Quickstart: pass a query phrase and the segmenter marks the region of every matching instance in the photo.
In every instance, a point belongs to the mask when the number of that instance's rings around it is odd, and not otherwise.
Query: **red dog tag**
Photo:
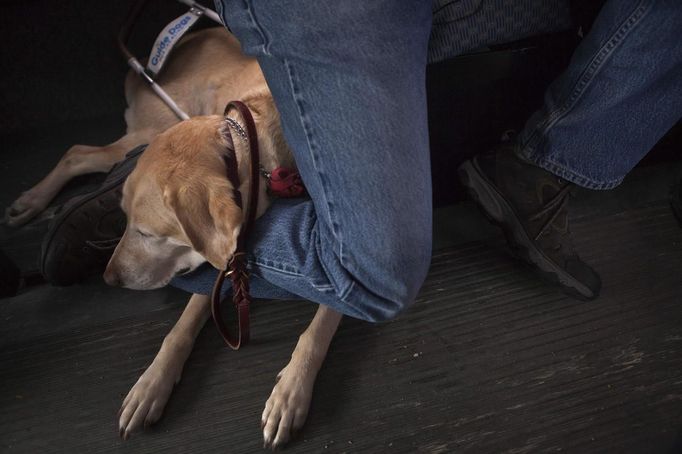
[[[292,169],[288,168],[278,167],[272,171],[268,183],[268,187],[271,194],[278,197],[287,198],[298,197],[305,194],[305,188],[299,173]]]

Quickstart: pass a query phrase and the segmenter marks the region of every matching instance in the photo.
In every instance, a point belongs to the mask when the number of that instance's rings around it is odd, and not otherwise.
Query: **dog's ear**
[[[233,201],[231,184],[225,178],[209,177],[205,182],[191,186],[181,186],[175,189],[165,188],[164,193],[164,200],[167,205],[175,214],[183,231],[194,249],[217,269],[223,269],[234,253],[243,217],[242,212]]]
[[[244,96],[242,100],[248,107],[252,114],[256,125],[259,147],[261,151],[273,153],[279,150],[287,150],[288,146],[284,138],[280,122],[280,117],[272,96],[268,93],[256,93],[258,94]],[[283,153],[286,156],[291,156],[292,161],[280,163],[286,167],[291,167],[295,166],[291,152]]]

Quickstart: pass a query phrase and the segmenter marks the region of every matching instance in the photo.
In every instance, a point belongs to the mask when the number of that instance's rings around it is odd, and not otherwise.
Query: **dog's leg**
[[[342,315],[326,306],[320,305],[315,317],[307,329],[300,337],[289,363],[277,376],[277,382],[269,398],[266,403],[261,422],[263,428],[264,442],[264,447],[278,448],[288,441],[292,433],[300,429],[305,421],[309,408],[315,379],[327,353],[329,345],[339,325]]]
[[[117,141],[106,146],[99,147],[83,145],[73,145],[60,160],[54,169],[36,185],[21,195],[5,212],[5,222],[11,226],[21,226],[45,209],[50,202],[68,181],[76,176],[96,172],[108,172],[116,162],[122,160],[126,153],[136,146],[147,142],[154,136],[148,132],[143,131],[128,134]]]
[[[119,413],[119,434],[123,439],[127,439],[131,433],[144,425],[145,427],[157,421],[161,416],[173,388],[180,380],[184,365],[192,350],[195,340],[210,314],[210,296],[194,294],[189,301],[179,320],[166,337],[158,353],[151,364],[142,375],[125,398]]]

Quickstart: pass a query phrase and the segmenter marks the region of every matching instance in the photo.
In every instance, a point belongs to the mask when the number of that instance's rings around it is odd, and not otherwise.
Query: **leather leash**
[[[224,270],[218,273],[211,296],[212,316],[218,330],[228,346],[235,350],[248,343],[250,332],[249,308],[251,300],[246,262],[245,242],[255,219],[259,194],[259,184],[260,174],[259,153],[256,129],[254,120],[247,106],[239,101],[232,101],[226,105],[224,114],[226,117],[231,108],[236,109],[242,116],[245,127],[245,137],[240,134],[244,131],[238,131],[242,139],[246,141],[249,148],[250,160],[250,174],[251,178],[248,204],[244,219],[237,241],[237,245],[234,255],[228,259]],[[237,206],[244,212],[242,197],[239,191],[240,183],[238,173],[236,153],[234,149],[228,148],[225,160],[227,177],[233,187],[233,192],[232,196]],[[234,311],[230,311],[236,316],[236,332],[231,332],[223,316],[221,295],[224,282],[229,275],[232,283]],[[233,145],[239,139],[233,138]]]

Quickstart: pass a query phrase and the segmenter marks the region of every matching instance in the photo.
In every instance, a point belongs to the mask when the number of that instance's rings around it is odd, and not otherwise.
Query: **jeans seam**
[[[559,177],[572,182],[577,185],[588,189],[597,190],[607,190],[612,189],[622,183],[623,178],[619,178],[614,180],[604,181],[596,181],[567,168],[545,157],[529,157],[533,162],[544,169],[554,174]]]
[[[266,264],[259,260],[255,259],[249,261],[249,266],[252,270],[254,265],[259,268],[263,268],[274,272],[303,279],[307,279],[309,278],[298,271],[293,271],[285,269],[282,264],[280,264],[273,262]],[[323,284],[321,285],[311,281],[310,283],[318,292],[332,292],[336,293],[336,290],[332,284]]]
[[[291,276],[302,277],[306,277],[297,270],[293,267],[288,267],[295,269],[293,271],[282,264],[269,261],[266,263],[257,259],[252,259],[248,261],[250,265],[254,265],[258,267],[280,272],[287,275]]]
[[[253,4],[250,2],[245,2],[245,9],[251,23],[253,29],[257,32],[261,39],[262,45],[261,43],[262,52],[266,55],[270,56],[270,41],[267,36],[263,29],[260,25],[256,17],[255,11],[253,11],[251,5]]]
[[[575,106],[592,81],[599,70],[622,42],[628,33],[642,18],[647,11],[647,6],[643,5],[645,0],[641,0],[633,11],[610,38],[604,43],[575,83],[572,89],[571,94],[559,107],[548,114],[546,120],[536,126],[531,135],[522,146],[523,155],[535,161],[540,160],[536,155],[536,148],[542,136],[560,120],[566,116]]]
[[[352,306],[354,306],[352,300],[349,300],[348,297],[352,292],[355,288],[356,284],[354,280],[351,280],[351,284],[346,290],[346,291],[339,295],[339,299],[346,304]]]
[[[333,211],[333,200],[331,199],[330,192],[325,181],[325,171],[320,165],[320,159],[316,152],[317,148],[310,126],[306,120],[306,114],[303,105],[299,96],[298,81],[290,61],[284,57],[283,62],[287,72],[293,97],[297,107],[301,126],[305,134],[312,163],[322,188],[331,224],[330,226],[332,234],[339,245],[339,259],[342,265],[344,261],[342,242],[341,236],[339,232],[338,225],[334,220]]]
[[[265,263],[257,259],[251,259],[248,263],[250,267],[254,266],[286,275],[304,279],[308,277],[299,271],[293,271],[287,268],[287,266],[280,263],[269,261],[271,263]],[[335,287],[331,284],[317,284],[314,282],[310,282],[313,287],[318,291],[329,292],[329,291],[336,292]]]

